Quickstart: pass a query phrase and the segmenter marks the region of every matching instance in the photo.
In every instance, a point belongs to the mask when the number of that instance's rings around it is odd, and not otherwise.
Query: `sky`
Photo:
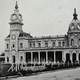
[[[34,36],[38,37],[52,35],[50,36],[59,35],[65,35],[67,33],[69,26],[70,22],[72,21],[74,9],[75,8],[77,9],[78,19],[80,19],[80,0],[17,0],[18,1],[19,9],[20,12],[23,16],[23,21],[24,25],[23,27],[23,31],[29,33],[33,36]],[[13,12],[15,6],[16,0],[4,0],[0,0],[0,53],[3,52],[4,52],[5,46],[5,42],[4,40],[9,33],[10,29],[10,25],[8,24],[10,21],[10,17]]]

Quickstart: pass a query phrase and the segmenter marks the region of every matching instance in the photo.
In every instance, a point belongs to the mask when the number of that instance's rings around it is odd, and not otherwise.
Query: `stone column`
[[[56,56],[56,51],[54,51],[54,63],[56,63],[56,57],[55,54]]]
[[[31,52],[31,63],[33,63],[33,52]]]
[[[46,51],[46,63],[48,63],[48,51]]]
[[[77,52],[76,57],[76,59],[79,63],[79,54]]]
[[[65,62],[66,58],[64,51],[62,51],[62,61]]]
[[[73,62],[72,57],[72,53],[70,53],[70,57],[71,63]]]
[[[38,57],[39,63],[40,65],[40,52],[38,52]]]

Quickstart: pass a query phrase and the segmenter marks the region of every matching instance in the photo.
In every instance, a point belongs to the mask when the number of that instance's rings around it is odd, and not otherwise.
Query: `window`
[[[62,45],[65,46],[65,42],[63,40]]]
[[[41,47],[41,43],[38,43],[38,47]]]
[[[61,42],[58,42],[58,46],[61,47]]]
[[[20,43],[20,48],[23,48],[23,43]]]
[[[16,59],[16,58],[13,54],[12,59],[13,57],[13,63],[15,63]]]
[[[21,56],[20,61],[23,61],[23,56]]]
[[[9,44],[7,44],[7,50],[9,48]]]
[[[13,49],[15,47],[14,43],[13,45]]]
[[[45,47],[48,47],[48,42],[45,42]]]
[[[9,57],[7,57],[7,62],[9,62]]]
[[[75,45],[74,44],[74,40],[72,38],[71,40],[71,46]]]
[[[53,42],[53,47],[55,47],[55,42]]]

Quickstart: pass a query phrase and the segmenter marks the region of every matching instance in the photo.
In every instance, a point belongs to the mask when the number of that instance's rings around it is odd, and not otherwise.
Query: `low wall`
[[[1,75],[5,76],[3,74],[7,73],[8,70],[11,66],[11,64],[0,63],[0,75]]]

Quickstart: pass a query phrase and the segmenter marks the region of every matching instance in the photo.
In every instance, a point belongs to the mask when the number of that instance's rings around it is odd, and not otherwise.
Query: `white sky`
[[[71,22],[73,15],[73,9],[76,8],[77,8],[78,17],[80,20],[80,0],[18,0],[19,8],[20,11],[23,16],[24,24],[23,29],[24,31],[29,33],[33,35],[34,36],[39,36],[54,35],[62,35],[66,34],[69,26],[70,21]],[[1,53],[4,49],[4,45],[5,43],[4,41],[5,37],[9,34],[9,31],[10,27],[8,23],[9,23],[9,20],[10,16],[14,9],[15,3],[16,0],[0,0],[0,51]]]

